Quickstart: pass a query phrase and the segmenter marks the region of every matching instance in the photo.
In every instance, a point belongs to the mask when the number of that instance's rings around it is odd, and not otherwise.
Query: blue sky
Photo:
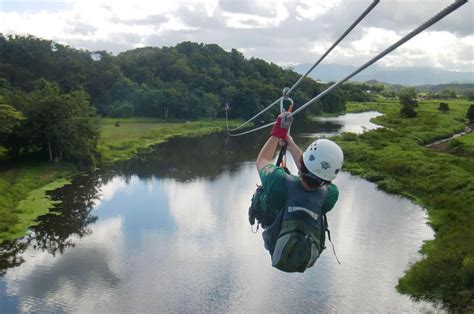
[[[51,12],[68,10],[72,9],[72,2],[68,1],[24,1],[18,0],[20,1],[0,0],[0,10],[6,12],[32,13],[42,11],[46,11]]]
[[[206,43],[215,43],[227,50],[236,48],[247,57],[256,57],[282,65],[291,65],[301,63],[313,63],[373,1],[367,0],[274,0],[191,0],[153,1],[137,0],[131,1],[115,0],[21,1],[0,0],[0,32],[4,34],[28,34],[52,40],[78,48],[93,50],[106,50],[115,54],[130,49],[147,46],[173,46],[182,41],[190,41]],[[362,64],[454,1],[450,0],[382,0],[377,6],[330,55],[325,62],[350,65]],[[474,71],[474,7],[471,1],[379,62],[381,66],[400,67],[427,66],[447,70]]]

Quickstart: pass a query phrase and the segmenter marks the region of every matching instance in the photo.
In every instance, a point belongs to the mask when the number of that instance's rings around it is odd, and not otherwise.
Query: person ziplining
[[[249,212],[249,221],[252,226],[256,219],[266,229],[263,235],[266,249],[270,252],[273,266],[281,270],[289,272],[303,272],[314,264],[320,253],[324,248],[325,232],[327,228],[325,214],[333,208],[338,198],[339,193],[335,184],[331,183],[336,177],[342,167],[344,159],[342,149],[335,143],[326,139],[319,139],[311,143],[303,153],[288,133],[293,118],[289,112],[283,112],[278,118],[272,130],[271,135],[262,148],[257,158],[256,165],[262,184],[257,190],[253,197]],[[272,159],[280,141],[284,141],[295,162],[298,172],[298,176],[289,174],[284,168],[273,164]]]
[[[311,143],[303,153],[288,133],[294,116],[304,109],[412,38],[460,7],[468,0],[457,0],[417,28],[383,51],[349,75],[329,87],[294,111],[284,109],[282,103],[297,86],[319,63],[357,24],[380,0],[375,0],[326,53],[291,88],[284,88],[283,96],[235,129],[226,128],[229,136],[238,136],[251,133],[273,125],[269,138],[263,146],[256,160],[256,165],[262,185],[258,187],[252,198],[248,214],[249,221],[252,226],[256,223],[264,228],[263,236],[265,247],[270,253],[273,266],[285,272],[302,272],[312,266],[325,248],[325,235],[327,231],[329,241],[331,240],[326,217],[326,213],[334,207],[339,195],[336,185],[332,183],[342,168],[344,157],[342,150],[336,143],[327,139],[319,139]],[[230,133],[238,130],[280,101],[280,114],[274,122],[237,134]],[[281,162],[288,148],[298,170],[298,176],[291,175]],[[283,147],[276,165],[272,164],[273,157],[279,144]]]

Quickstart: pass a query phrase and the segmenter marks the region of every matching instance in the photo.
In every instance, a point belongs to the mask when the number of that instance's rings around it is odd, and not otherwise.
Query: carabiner
[[[293,108],[294,102],[291,98],[289,98],[287,94],[290,89],[287,87],[285,87],[282,91],[282,96],[280,100],[280,113],[287,111],[291,112]],[[284,102],[285,100],[290,102],[290,105],[288,110],[285,110],[284,106]]]

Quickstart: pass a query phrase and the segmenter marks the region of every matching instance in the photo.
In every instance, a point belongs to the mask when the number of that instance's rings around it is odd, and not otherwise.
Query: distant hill
[[[416,86],[417,90],[422,91],[437,93],[442,91],[445,90],[452,90],[459,94],[464,94],[469,91],[474,91],[474,83],[469,83],[471,84],[450,84],[430,85],[426,85]]]
[[[392,84],[398,84],[411,86],[426,85],[432,85],[456,83],[474,83],[474,72],[462,72],[448,71],[425,67],[407,68],[393,69],[395,68],[387,68],[374,65],[351,79],[353,81],[363,81],[376,80],[380,82],[386,82]],[[354,71],[358,68],[354,66],[331,64],[320,64],[309,76],[323,82],[338,81]],[[309,64],[300,64],[292,67],[293,70],[301,74],[305,73],[313,65]]]

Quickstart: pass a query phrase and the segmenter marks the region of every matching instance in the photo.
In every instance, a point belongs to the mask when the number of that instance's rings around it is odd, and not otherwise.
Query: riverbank
[[[47,192],[69,183],[68,178],[80,171],[72,165],[67,163],[55,163],[27,161],[17,162],[9,161],[0,148],[0,159],[1,163],[0,172],[0,243],[17,239],[25,234],[29,226],[34,225],[37,217],[49,212],[57,204],[49,198]],[[152,146],[166,141],[172,137],[185,136],[198,136],[225,130],[225,120],[210,120],[187,122],[178,122],[168,123],[158,119],[144,118],[131,118],[129,119],[102,119],[101,137],[98,147],[102,157],[102,163],[106,165],[117,161],[131,158],[141,151],[150,150]],[[236,126],[237,122],[233,121],[231,125]],[[118,120],[120,126],[115,126]]]
[[[358,135],[349,133],[334,138],[343,148],[346,158],[344,168],[352,173],[377,183],[379,188],[388,192],[403,195],[428,209],[429,221],[436,233],[435,239],[425,243],[421,249],[422,259],[409,267],[397,287],[400,292],[409,294],[414,297],[429,300],[441,300],[453,310],[474,310],[474,155],[461,156],[439,152],[424,146],[439,139],[449,137],[464,130],[469,102],[465,100],[447,100],[450,110],[445,113],[437,111],[439,101],[421,101],[415,118],[404,119],[399,116],[400,105],[397,100],[386,100],[365,104],[347,104],[348,111],[360,111],[364,107],[384,113],[372,121],[385,127]]]

